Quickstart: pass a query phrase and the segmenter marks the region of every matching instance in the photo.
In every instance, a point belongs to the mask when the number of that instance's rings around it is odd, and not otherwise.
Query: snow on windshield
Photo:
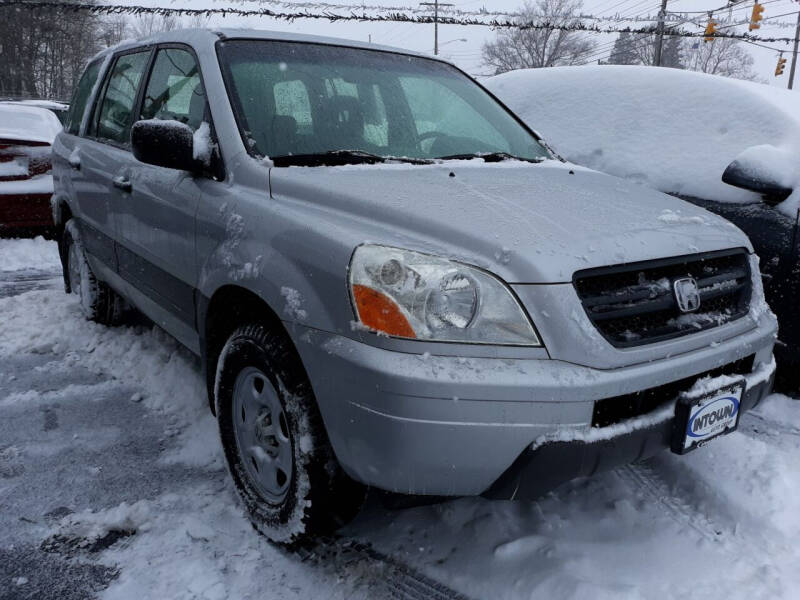
[[[571,161],[656,188],[662,191],[727,202],[758,201],[758,195],[723,184],[720,177],[727,166],[749,147],[767,144],[775,147],[783,155],[796,157],[800,148],[800,105],[790,92],[765,85],[673,69],[631,66],[597,66],[577,68],[569,67],[514,71],[488,79],[483,83],[513,109],[558,152]],[[785,160],[780,163],[786,177],[800,189],[800,162]],[[779,207],[793,217],[800,203],[799,191]]]

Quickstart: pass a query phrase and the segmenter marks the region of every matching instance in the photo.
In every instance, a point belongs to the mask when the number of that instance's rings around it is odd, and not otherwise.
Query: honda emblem
[[[686,313],[696,311],[700,306],[701,301],[698,287],[694,278],[688,277],[686,278],[676,279],[673,283],[674,295],[681,312]]]

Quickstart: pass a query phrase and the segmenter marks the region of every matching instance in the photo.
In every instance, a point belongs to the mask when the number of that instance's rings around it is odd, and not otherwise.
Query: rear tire
[[[125,305],[121,297],[117,294],[105,283],[97,279],[86,258],[75,221],[71,219],[66,223],[62,239],[65,264],[64,274],[66,291],[79,296],[82,312],[87,319],[105,325],[116,325],[121,322]]]
[[[222,444],[233,481],[255,528],[273,542],[284,545],[295,545],[311,541],[317,536],[331,533],[354,517],[364,501],[365,488],[347,477],[336,460],[320,415],[310,384],[294,348],[284,333],[271,330],[261,324],[251,324],[239,328],[231,335],[220,354],[215,385],[216,411]]]

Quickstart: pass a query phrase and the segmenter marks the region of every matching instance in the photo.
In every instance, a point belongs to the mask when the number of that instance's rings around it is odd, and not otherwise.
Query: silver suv
[[[739,416],[767,395],[772,382],[776,321],[763,300],[757,259],[747,238],[727,221],[672,197],[565,163],[498,100],[457,68],[431,57],[349,41],[258,31],[223,30],[172,32],[107,50],[89,64],[73,99],[66,129],[54,142],[55,212],[67,291],[77,293],[88,319],[116,324],[130,303],[200,356],[232,478],[256,527],[275,542],[291,543],[336,527],[358,510],[366,485],[407,495],[531,497],[561,482],[670,449],[681,454],[736,428]]]

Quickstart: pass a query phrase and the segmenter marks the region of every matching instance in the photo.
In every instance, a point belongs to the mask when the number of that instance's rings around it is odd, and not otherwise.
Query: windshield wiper
[[[531,158],[520,157],[506,152],[489,152],[487,153],[470,153],[456,154],[438,157],[439,160],[468,160],[477,158],[481,158],[486,162],[500,162],[506,160],[518,160],[537,164],[547,160],[543,157]]]
[[[390,156],[383,156],[359,150],[331,150],[325,152],[279,156],[271,158],[274,165],[279,167],[292,166],[335,166],[351,164],[370,164],[400,162],[414,164],[432,164],[433,160],[406,157]]]

